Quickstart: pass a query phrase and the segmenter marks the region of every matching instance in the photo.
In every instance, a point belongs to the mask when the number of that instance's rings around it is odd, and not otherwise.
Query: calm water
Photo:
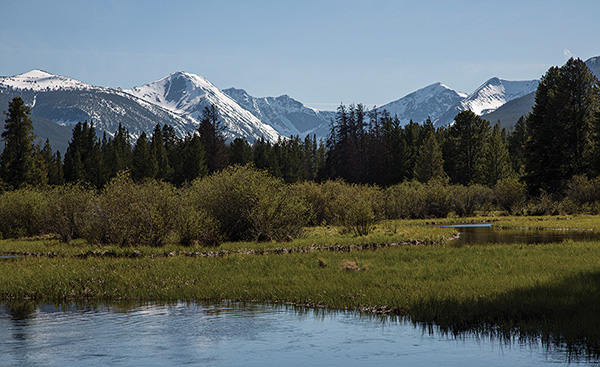
[[[404,321],[383,318],[352,312],[309,310],[283,306],[226,304],[208,305],[193,303],[180,303],[172,305],[148,305],[123,308],[115,306],[88,306],[78,307],[34,306],[25,311],[0,305],[0,365],[5,366],[154,366],[177,365],[222,366],[504,366],[528,366],[565,365],[567,360],[564,353],[558,349],[547,349],[538,342],[524,343],[498,341],[483,337],[465,336],[458,339],[435,332],[431,333]],[[587,363],[574,361],[574,365]]]
[[[452,245],[458,247],[469,244],[512,243],[526,243],[530,244],[537,243],[550,243],[561,242],[568,239],[577,240],[600,240],[600,232],[596,231],[570,230],[541,230],[497,229],[486,223],[487,224],[457,224],[447,226],[454,227],[460,231],[460,235],[458,239],[451,241]]]

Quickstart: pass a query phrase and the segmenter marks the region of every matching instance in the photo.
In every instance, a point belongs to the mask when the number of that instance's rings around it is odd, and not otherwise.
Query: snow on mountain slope
[[[90,89],[99,88],[67,77],[51,74],[41,70],[32,70],[32,71],[10,77],[0,77],[0,88],[7,88],[24,89],[36,91],[71,90],[76,89]]]
[[[439,118],[435,122],[435,126],[445,126],[453,122],[455,115],[462,111],[470,110],[479,115],[490,113],[506,103],[517,98],[524,96],[536,90],[540,80],[516,81],[511,81],[495,77],[490,79],[472,93],[466,98],[458,103],[447,111]]]
[[[11,99],[19,95],[31,108],[32,116],[38,116],[55,122],[59,124],[68,125],[86,121],[93,122],[99,132],[114,133],[120,124],[126,127],[135,140],[142,132],[151,133],[157,123],[172,125],[177,133],[182,137],[186,132],[193,131],[196,126],[195,122],[189,117],[178,115],[157,105],[145,101],[118,89],[94,86],[69,78],[52,74],[38,70],[34,70],[26,73],[10,77],[0,77],[0,104],[7,106]]]
[[[177,114],[190,116],[199,124],[203,109],[211,104],[216,106],[223,120],[225,127],[224,135],[229,139],[243,137],[252,142],[261,137],[275,143],[281,136],[274,128],[264,123],[251,113],[238,105],[235,101],[201,76],[183,72],[175,72],[161,79],[126,91],[131,94],[146,101],[160,106]]]
[[[260,120],[270,125],[282,135],[289,137],[293,135],[304,137],[307,135],[315,135],[319,138],[325,138],[329,131],[329,123],[335,116],[335,112],[331,111],[322,111],[307,106],[287,95],[283,95],[278,97],[254,97],[250,95],[243,89],[230,88],[223,91],[237,102],[241,106],[250,112]]]
[[[585,61],[585,63],[595,76],[599,79],[600,79],[600,56],[596,56],[589,59]]]
[[[392,116],[397,116],[400,120],[402,124],[406,124],[411,120],[415,122],[424,123],[429,117],[433,121],[439,118],[446,111],[467,97],[465,93],[458,92],[448,87],[441,83],[435,83],[411,93],[400,99],[387,104],[378,108],[379,111],[386,110]]]

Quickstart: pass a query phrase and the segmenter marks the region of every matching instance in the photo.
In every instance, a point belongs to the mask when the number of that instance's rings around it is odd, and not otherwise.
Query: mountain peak
[[[468,96],[444,113],[436,122],[436,126],[442,126],[450,124],[458,113],[466,110],[470,110],[476,114],[481,115],[493,112],[501,106],[510,101],[524,96],[536,90],[540,80],[531,80],[513,81],[494,77],[489,79]]]
[[[68,90],[79,89],[88,89],[93,87],[91,85],[66,77],[52,74],[42,70],[35,69],[28,72],[10,77],[6,77],[0,78],[0,85],[6,87],[25,90],[34,90],[38,91],[45,90],[53,90],[64,89]]]
[[[596,56],[589,59],[585,61],[585,63],[595,76],[599,79],[600,79],[600,56]]]
[[[135,87],[127,92],[141,99],[159,106],[179,115],[185,115],[190,117],[198,123],[202,116],[203,108],[212,104],[217,107],[227,129],[227,138],[244,137],[252,141],[262,136],[266,139],[273,142],[277,141],[280,136],[272,127],[265,124],[251,113],[238,105],[233,99],[204,78],[198,75],[181,71],[177,71],[159,80]]]
[[[389,103],[377,109],[381,111],[385,110],[393,116],[397,116],[401,122],[405,124],[412,120],[419,123],[424,122],[429,118],[434,120],[441,116],[445,111],[466,97],[466,94],[458,92],[448,87],[440,82],[436,82],[420,89],[405,96],[398,100]]]

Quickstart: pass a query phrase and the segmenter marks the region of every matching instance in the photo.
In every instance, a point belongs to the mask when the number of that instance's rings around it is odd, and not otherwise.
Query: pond
[[[528,244],[539,243],[550,243],[561,242],[565,240],[600,240],[600,232],[596,231],[580,230],[540,230],[518,229],[500,229],[493,227],[491,223],[483,223],[481,224],[457,224],[447,225],[447,227],[456,227],[460,232],[459,237],[451,242],[452,246],[459,247],[464,245],[497,243],[501,244],[518,243],[524,243]]]
[[[562,364],[585,365],[591,361],[570,360],[566,351],[556,346],[549,347],[538,341],[498,340],[473,333],[456,338],[433,329],[416,326],[406,320],[347,311],[330,311],[323,309],[309,309],[278,305],[225,303],[213,304],[191,303],[176,304],[56,306],[24,304],[14,305],[0,305],[0,365],[15,366],[103,366],[107,365],[128,366],[198,365],[209,366],[351,366],[366,365],[389,366],[403,365],[410,366],[534,366]]]

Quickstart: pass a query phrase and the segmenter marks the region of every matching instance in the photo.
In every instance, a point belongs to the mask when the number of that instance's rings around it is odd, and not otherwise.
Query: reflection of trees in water
[[[415,307],[413,322],[417,325],[421,325],[430,331],[435,330],[443,334],[458,337],[472,335],[480,337],[487,337],[507,343],[528,343],[541,341],[548,353],[554,356],[562,356],[567,361],[587,360],[596,362],[600,360],[600,282],[600,271],[597,271],[563,278],[559,281],[516,290],[492,297],[485,297],[467,302],[460,302],[446,299],[442,300],[426,300]]]
[[[11,324],[10,332],[14,341],[11,354],[14,359],[23,362],[29,361],[28,348],[35,336],[34,320],[39,314],[71,312],[78,314],[99,311],[110,314],[132,313],[141,316],[168,316],[173,322],[159,322],[160,327],[147,329],[165,336],[178,334],[178,312],[184,315],[195,314],[194,321],[185,325],[196,330],[191,334],[195,339],[201,334],[206,342],[217,342],[235,337],[249,340],[256,338],[258,329],[265,334],[282,327],[270,315],[281,312],[294,315],[298,320],[313,319],[333,319],[350,314],[354,317],[385,325],[412,323],[424,332],[456,339],[488,339],[498,344],[500,348],[526,345],[535,349],[540,341],[548,356],[555,360],[562,360],[566,362],[583,361],[598,362],[600,356],[600,271],[563,278],[556,282],[517,290],[494,297],[485,297],[469,302],[457,302],[450,300],[428,300],[414,307],[415,313],[413,319],[392,315],[387,316],[366,312],[330,310],[331,309],[279,304],[261,304],[237,302],[207,303],[186,302],[168,303],[75,304],[59,305],[40,305],[33,302],[15,302],[0,304],[0,318]],[[178,338],[177,343],[193,345],[193,341]]]
[[[568,230],[542,230],[498,229],[491,227],[458,227],[461,233],[458,239],[451,243],[454,247],[458,247],[469,244],[484,244],[495,243],[502,244],[523,243],[527,244],[542,243],[554,243],[561,242],[565,240],[573,240],[577,241],[586,240],[600,240],[600,232],[596,231]]]

